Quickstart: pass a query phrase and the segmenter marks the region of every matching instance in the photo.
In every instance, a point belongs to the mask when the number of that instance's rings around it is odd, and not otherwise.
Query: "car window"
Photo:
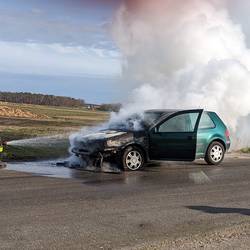
[[[203,114],[202,114],[199,126],[199,129],[204,129],[215,128],[215,124],[214,123],[210,117],[207,112],[203,112]]]
[[[167,132],[194,132],[196,123],[198,118],[199,114],[198,112],[194,112],[192,113],[187,113],[178,115],[171,118],[160,125],[158,131],[162,133]]]

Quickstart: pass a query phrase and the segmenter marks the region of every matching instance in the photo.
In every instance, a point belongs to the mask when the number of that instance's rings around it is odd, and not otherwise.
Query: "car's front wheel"
[[[223,161],[225,153],[225,149],[223,145],[219,142],[216,141],[211,143],[208,149],[205,157],[205,161],[210,165],[218,165]]]
[[[142,150],[137,147],[134,146],[132,147],[133,146],[126,148],[123,153],[122,160],[122,162],[124,170],[136,171],[137,170],[141,169],[144,165],[145,159]]]

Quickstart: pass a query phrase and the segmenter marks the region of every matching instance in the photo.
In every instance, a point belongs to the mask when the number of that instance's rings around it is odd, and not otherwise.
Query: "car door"
[[[203,110],[192,110],[188,111],[183,111],[175,113],[171,115],[164,120],[160,122],[150,130],[149,135],[149,155],[150,159],[155,160],[191,160],[191,161],[195,159],[197,142],[197,134],[199,123]]]

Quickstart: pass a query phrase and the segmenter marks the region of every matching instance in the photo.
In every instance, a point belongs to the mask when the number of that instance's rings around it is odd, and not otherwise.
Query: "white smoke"
[[[250,141],[242,129],[248,130],[248,122],[243,126],[239,122],[242,117],[247,116],[250,112],[250,52],[245,43],[245,38],[240,26],[232,22],[227,10],[226,1],[212,0],[149,0],[145,1],[135,0],[123,4],[118,11],[113,23],[113,34],[116,42],[121,51],[124,58],[123,69],[123,80],[127,87],[133,90],[127,103],[121,111],[120,115],[125,117],[125,114],[155,108],[202,108],[215,111],[220,115],[235,133],[236,129],[241,130],[240,136],[244,138],[244,145],[249,144]]]

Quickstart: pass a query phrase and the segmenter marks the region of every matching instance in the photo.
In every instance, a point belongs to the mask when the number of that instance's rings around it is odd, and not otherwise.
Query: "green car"
[[[215,112],[210,112],[199,109],[193,110],[149,110],[139,115],[134,115],[119,123],[111,124],[108,129],[100,131],[95,134],[91,134],[77,140],[72,150],[74,154],[87,162],[92,161],[95,165],[102,164],[104,159],[115,159],[126,169],[134,171],[143,167],[145,163],[152,160],[165,161],[193,161],[196,159],[204,158],[207,163],[211,165],[218,165],[223,161],[225,153],[230,147],[230,137],[228,129],[223,122]]]

